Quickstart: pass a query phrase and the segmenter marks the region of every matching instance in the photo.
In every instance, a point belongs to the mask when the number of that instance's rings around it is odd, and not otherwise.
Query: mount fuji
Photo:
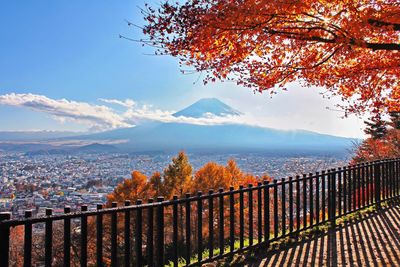
[[[345,154],[356,139],[340,137],[302,130],[281,130],[235,123],[229,123],[209,125],[192,124],[187,122],[173,122],[145,121],[133,127],[116,129],[92,134],[83,134],[76,136],[67,136],[56,139],[49,137],[49,145],[53,142],[77,143],[82,142],[83,152],[88,150],[87,144],[95,144],[90,147],[90,152],[99,148],[102,153],[111,147],[110,152],[174,152],[181,150],[196,152],[216,153],[223,152],[260,152],[273,155],[280,154],[294,154],[298,155],[307,154]],[[177,119],[182,117],[196,119],[207,117],[223,117],[241,116],[241,112],[214,98],[202,99],[171,115]],[[74,148],[74,151],[79,151],[79,146]]]
[[[346,153],[353,143],[354,139],[323,134],[302,130],[281,130],[235,123],[227,123],[216,125],[200,125],[187,123],[148,121],[134,127],[119,129],[78,137],[82,139],[99,140],[123,140],[124,142],[116,146],[122,150],[134,152],[167,151],[176,151],[181,150],[205,152],[260,152],[273,154],[280,153],[300,154],[333,153]],[[173,114],[174,117],[199,118],[210,116],[226,117],[231,116],[241,116],[241,112],[214,98],[202,99],[187,107]]]

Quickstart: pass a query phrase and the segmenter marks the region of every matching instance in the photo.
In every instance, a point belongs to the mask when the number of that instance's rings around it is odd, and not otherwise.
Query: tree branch
[[[400,31],[400,24],[396,23],[392,23],[379,20],[375,19],[368,19],[368,23],[373,26],[378,27],[393,27],[393,30],[396,31]]]

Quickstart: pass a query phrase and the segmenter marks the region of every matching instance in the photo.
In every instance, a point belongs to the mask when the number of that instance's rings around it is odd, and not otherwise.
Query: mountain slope
[[[219,125],[197,125],[178,123],[152,123],[129,128],[122,129],[81,137],[87,139],[98,140],[124,139],[126,143],[115,146],[121,149],[138,152],[149,151],[161,151],[192,150],[208,152],[223,151],[262,151],[266,152],[279,151],[305,152],[342,151],[351,146],[352,139],[320,134],[306,131],[287,131],[235,124]]]

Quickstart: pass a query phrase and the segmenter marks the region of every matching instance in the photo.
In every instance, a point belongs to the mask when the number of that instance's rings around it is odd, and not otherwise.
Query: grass
[[[268,249],[263,251],[265,253],[283,249],[291,245],[302,242],[327,233],[331,226],[331,222],[327,222],[311,228],[310,228],[292,236],[288,236],[269,243]],[[257,259],[257,250],[253,249],[224,258],[216,261],[212,266],[218,266],[222,267],[238,265],[245,263],[245,262]],[[341,226],[347,223],[360,218],[364,215],[370,214],[376,212],[379,208],[377,204],[371,206],[348,214],[336,219],[335,226]],[[202,254],[202,258],[204,259],[208,258],[210,254],[208,249],[205,249]],[[178,266],[186,266],[186,260],[182,258],[178,259]],[[195,254],[190,259],[190,264],[196,263],[199,255]],[[380,206],[383,208],[389,207],[390,200],[381,202]],[[235,250],[240,248],[240,241],[235,239],[234,246]],[[213,255],[219,255],[221,249],[217,248],[213,250]],[[230,249],[230,246],[224,246],[224,253],[229,253]],[[244,239],[244,247],[249,246],[249,239]],[[252,244],[256,245],[259,240],[254,239]],[[166,266],[173,266],[173,262],[170,261]]]

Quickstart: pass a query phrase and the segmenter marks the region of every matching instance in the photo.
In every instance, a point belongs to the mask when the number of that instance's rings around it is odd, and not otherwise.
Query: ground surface
[[[293,245],[285,249],[258,256],[258,259],[247,262],[245,266],[328,266],[400,266],[400,205],[390,206],[374,213],[365,215],[358,219],[347,223],[342,226],[338,226],[335,230],[310,240]]]

